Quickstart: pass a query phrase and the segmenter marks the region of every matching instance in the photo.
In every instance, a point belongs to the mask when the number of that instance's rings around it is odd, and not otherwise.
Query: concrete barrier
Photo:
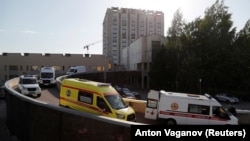
[[[144,100],[137,100],[124,98],[124,101],[136,111],[136,113],[139,113],[144,114],[145,113],[146,105],[146,101]]]
[[[132,125],[141,125],[140,123],[123,121],[116,119],[99,116],[61,107],[56,105],[54,105],[25,96],[15,91],[18,82],[17,78],[9,80],[5,84],[6,101],[7,121],[7,125],[11,134],[16,135],[20,140],[27,141],[34,141],[32,140],[41,141],[45,141],[65,141],[72,140],[76,141],[85,140],[97,141],[102,140],[117,140],[130,141],[130,131]],[[57,87],[60,88],[60,82],[58,82]]]

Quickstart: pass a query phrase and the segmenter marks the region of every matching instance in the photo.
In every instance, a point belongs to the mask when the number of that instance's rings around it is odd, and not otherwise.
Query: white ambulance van
[[[40,85],[51,85],[51,86],[56,84],[56,76],[54,67],[42,67],[40,71],[40,75],[39,82]]]
[[[222,105],[215,99],[211,96],[207,94],[203,95],[191,94],[184,93],[168,92],[162,90],[160,91],[150,90],[148,94],[146,107],[145,114],[145,118],[150,119],[156,120],[160,120],[164,122],[164,124],[171,125],[177,125],[175,124],[182,125],[238,125],[238,119],[222,107]]]

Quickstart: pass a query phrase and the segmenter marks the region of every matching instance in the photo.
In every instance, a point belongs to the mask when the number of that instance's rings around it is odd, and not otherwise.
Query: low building
[[[142,75],[141,77],[142,79],[141,87],[144,88],[148,88],[149,86],[149,78],[148,73],[150,70],[150,64],[155,53],[159,50],[162,45],[166,43],[167,40],[166,37],[159,35],[152,35],[148,36],[144,36],[139,38],[127,47],[122,50],[121,60],[121,64],[127,72],[128,71],[140,71]]]
[[[112,71],[113,69],[113,65],[112,61],[103,55],[94,55],[94,54],[88,57],[85,57],[81,54],[51,54],[47,53],[43,54],[37,53],[2,53],[0,56],[0,83],[4,83],[5,81],[15,77],[17,77],[23,74],[30,74],[34,75],[39,74],[41,68],[45,66],[51,66],[55,68],[57,76],[64,75],[71,66],[86,66],[88,72],[95,72]]]

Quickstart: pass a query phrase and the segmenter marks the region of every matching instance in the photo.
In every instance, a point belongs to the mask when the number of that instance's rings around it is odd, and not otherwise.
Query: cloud
[[[5,30],[4,29],[0,29],[0,32],[4,32]]]
[[[23,32],[21,33],[30,34],[36,34],[40,33],[32,30],[25,30],[20,32]]]

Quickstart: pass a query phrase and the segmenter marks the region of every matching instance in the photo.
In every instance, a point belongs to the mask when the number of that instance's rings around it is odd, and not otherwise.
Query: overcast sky
[[[203,17],[206,9],[216,2],[216,0],[0,0],[0,53],[6,52],[11,53],[63,53],[82,54],[87,52],[83,48],[84,45],[91,44],[96,42],[102,40],[102,25],[107,8],[115,7],[124,8],[130,8],[150,10],[155,10],[164,12],[165,26],[165,35],[171,23],[173,16],[177,9],[181,9],[184,18],[188,23],[198,17]],[[233,26],[238,30],[242,29],[248,19],[250,19],[250,0],[225,0],[225,5],[229,7],[229,11],[232,15]],[[88,52],[91,54],[102,54],[102,41],[90,46]]]

